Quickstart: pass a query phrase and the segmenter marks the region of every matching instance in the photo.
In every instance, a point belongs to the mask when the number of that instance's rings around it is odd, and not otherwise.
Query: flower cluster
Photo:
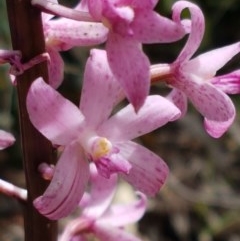
[[[32,4],[43,9],[42,19],[46,48],[48,55],[49,83],[48,85],[40,75],[32,84],[28,92],[26,103],[29,117],[34,127],[58,149],[60,156],[54,168],[42,167],[40,172],[51,181],[44,193],[34,200],[34,205],[41,214],[52,220],[56,220],[68,215],[78,206],[82,211],[80,217],[70,223],[60,238],[61,241],[84,240],[88,234],[92,234],[101,240],[139,240],[121,229],[126,224],[137,221],[143,214],[146,207],[146,196],[155,196],[165,182],[169,171],[164,160],[137,142],[136,138],[153,131],[170,122],[183,118],[187,111],[188,98],[204,118],[204,126],[208,134],[215,138],[222,136],[229,128],[233,122],[236,114],[235,108],[228,94],[240,94],[240,70],[218,76],[217,71],[240,52],[240,42],[216,49],[193,57],[203,38],[205,23],[201,9],[196,5],[187,1],[176,1],[172,8],[172,19],[162,16],[154,10],[158,0],[83,0],[72,9],[59,5],[57,1],[49,2],[42,0],[33,0]],[[79,107],[72,103],[57,91],[63,80],[64,66],[60,53],[78,46],[95,46],[91,50],[83,72],[82,86]],[[187,42],[173,63],[161,63],[159,58],[159,63],[151,65],[151,61],[142,48],[143,44],[176,42],[181,39],[188,34]],[[111,205],[119,177],[131,184],[140,197],[131,205]],[[19,51],[8,52],[3,50],[0,54],[0,63],[9,62],[15,70],[24,70],[31,67],[33,62],[21,65],[21,55]],[[153,81],[163,81],[170,89],[169,94],[165,96],[150,94],[150,86]],[[14,141],[13,137],[0,130],[0,149],[6,147]],[[190,19],[180,19],[184,9],[189,11]],[[37,56],[33,63],[43,62],[43,56]],[[126,98],[129,103],[124,105],[122,101]],[[104,49],[95,47],[103,43]]]

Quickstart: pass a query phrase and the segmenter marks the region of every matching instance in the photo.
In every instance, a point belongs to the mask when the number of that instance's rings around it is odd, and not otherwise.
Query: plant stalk
[[[21,140],[23,156],[23,162],[26,179],[26,186],[28,193],[28,197],[24,210],[25,241],[57,241],[57,222],[49,220],[38,213],[33,206],[33,200],[44,192],[48,184],[41,176],[38,171],[38,167],[40,163],[45,162],[50,164],[55,162],[56,156],[50,142],[46,139],[34,128],[29,119],[26,107],[26,98],[28,90],[31,84],[37,77],[42,76],[47,82],[48,78],[47,62],[45,61],[32,67],[17,77],[17,86],[20,128]],[[26,63],[36,56],[45,52],[45,45],[41,19],[41,11],[31,5],[31,0],[6,0],[9,23],[12,41],[13,50],[20,50],[22,54],[22,63]]]

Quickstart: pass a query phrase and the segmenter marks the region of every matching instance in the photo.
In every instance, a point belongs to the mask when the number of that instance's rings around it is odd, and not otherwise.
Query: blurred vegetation
[[[240,107],[239,96],[232,97],[238,109],[238,118],[228,133],[218,140],[211,139],[204,131],[202,123],[202,118],[190,105],[190,111],[186,118],[178,122],[169,124],[166,127],[144,136],[140,140],[144,145],[153,150],[166,160],[170,167],[171,175],[168,182],[158,196],[150,201],[149,210],[139,224],[139,230],[146,240],[153,241],[192,241],[196,240],[203,241],[240,241],[240,129]],[[192,1],[198,4],[204,12],[206,23],[206,30],[203,41],[199,49],[198,53],[236,42],[240,40],[240,5],[238,0],[198,0]],[[9,65],[0,66],[0,128],[11,131],[17,137],[17,143],[12,147],[0,153],[0,178],[8,179],[19,185],[24,185],[24,180],[21,170],[21,156],[18,125],[16,93],[9,81],[8,74]],[[67,52],[61,53],[66,63],[65,80],[60,90],[62,94],[76,103],[79,101],[82,71],[90,49],[79,47]],[[187,35],[183,40],[169,44],[144,45],[144,50],[149,56],[152,62],[172,62],[181,50],[187,38]],[[18,208],[14,201],[5,198],[0,195],[0,227],[6,227],[6,222],[2,224],[1,216],[11,224],[20,222],[18,218],[11,219],[13,214]],[[0,2],[0,49],[11,48],[10,38],[5,7],[5,0]],[[171,7],[175,0],[160,0],[156,8],[158,12],[166,16],[171,16]],[[239,56],[237,56],[221,71],[224,72],[239,68]],[[77,1],[62,0],[61,3],[72,7]],[[162,86],[155,86],[151,89],[154,93],[161,90]],[[22,240],[15,237],[3,239],[0,231],[0,240]],[[14,237],[15,232],[10,224],[9,231]]]

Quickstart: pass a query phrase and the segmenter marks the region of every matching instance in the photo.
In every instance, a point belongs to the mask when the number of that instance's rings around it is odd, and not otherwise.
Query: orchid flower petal
[[[140,239],[131,234],[124,230],[119,228],[109,227],[109,225],[101,225],[101,223],[95,223],[92,228],[93,230],[93,232],[98,239],[102,241],[141,241]]]
[[[97,222],[100,222],[101,224],[110,225],[117,227],[121,227],[129,224],[137,222],[143,215],[146,210],[147,200],[146,196],[142,193],[138,193],[138,194],[140,198],[134,202],[130,204],[112,205],[110,208]]]
[[[215,76],[216,72],[220,69],[228,62],[237,54],[240,52],[240,42],[234,44],[219,48],[202,54],[191,60],[184,66],[182,70],[188,72],[193,73],[205,79],[209,79]]]
[[[46,40],[47,38],[47,43],[51,44],[52,43],[60,46],[59,50],[67,50],[75,46],[87,46],[99,44],[105,42],[107,38],[108,30],[102,23],[82,22],[69,19],[61,18],[60,19],[52,20],[47,23],[48,27],[45,32]]]
[[[184,28],[182,24],[176,23],[173,21],[156,13],[156,12],[145,10],[140,11],[135,13],[135,17],[133,23],[131,24],[131,28],[132,28],[134,33],[134,37],[143,43],[167,43],[176,41],[182,38],[186,33]]]
[[[78,138],[79,133],[82,129],[82,124],[84,120],[83,116],[77,107],[69,101],[63,97],[55,90],[50,86],[45,83],[42,78],[39,78],[34,81],[29,90],[27,97],[27,108],[31,122],[44,136],[55,144],[60,145],[67,145],[72,141]]]
[[[84,192],[87,182],[89,178],[89,167],[88,163],[80,146],[78,142],[73,142],[65,148],[55,168],[53,178],[50,184],[46,190],[43,195],[34,200],[34,205],[38,210],[42,214],[50,219],[55,220],[66,216],[75,209],[79,202]]]
[[[177,1],[173,6],[173,19],[177,24],[177,22],[181,23],[180,16],[182,12],[185,8],[188,8],[190,12],[191,16],[191,31],[188,39],[187,42],[175,62],[176,66],[190,59],[195,52],[198,48],[199,47],[203,37],[204,31],[204,23],[205,25],[204,17],[200,8],[196,5],[192,3],[185,1]]]
[[[96,21],[101,21],[102,19],[103,2],[102,0],[88,0],[88,8],[90,13]]]
[[[56,50],[49,48],[48,49],[48,53],[50,57],[50,62],[48,63],[49,77],[49,84],[55,89],[57,89],[61,84],[63,80],[64,76],[64,63],[61,56],[60,55]]]
[[[2,150],[12,145],[15,141],[15,139],[13,135],[5,131],[1,130],[0,131],[0,150]]]
[[[136,114],[131,104],[130,104],[118,112],[105,122],[99,127],[98,132],[100,135],[104,136],[112,141],[120,141],[129,140],[133,139],[150,132],[166,124],[167,122],[176,120],[180,116],[180,112],[178,108],[172,103],[165,98],[157,95],[148,96],[144,104]]]
[[[235,117],[235,108],[230,98],[223,92],[215,87],[211,84],[198,79],[196,76],[189,75],[182,77],[182,81],[180,76],[178,80],[177,88],[183,91],[188,97],[196,108],[205,118],[205,126],[208,133],[213,137],[217,138],[224,134],[232,123]]]
[[[240,70],[236,70],[228,74],[223,75],[212,78],[210,81],[213,85],[224,92],[228,94],[239,94],[240,92]]]
[[[127,37],[123,37],[117,34],[111,33],[109,36],[106,46],[109,64],[114,75],[119,82],[123,89],[128,99],[133,105],[137,111],[143,104],[147,95],[148,95],[150,86],[150,70],[149,72],[150,65],[149,61],[147,57],[143,52],[139,43],[133,39]],[[128,57],[131,56],[131,58]]]
[[[178,118],[182,118],[185,115],[187,111],[188,103],[186,95],[181,91],[175,88],[166,96],[167,99],[176,105],[176,107],[178,107],[181,112],[181,116]]]
[[[84,204],[83,206],[81,201],[80,203],[80,207],[84,208],[83,209],[82,215],[88,217],[96,219],[102,215],[106,210],[109,206],[114,196],[116,190],[117,180],[117,175],[113,175],[108,179],[105,178],[99,175],[96,168],[93,162],[91,166],[90,164],[90,185],[91,183],[90,189],[89,198],[88,202],[82,203]]]
[[[106,52],[102,50],[93,49],[87,62],[84,75],[84,80],[82,89],[82,93],[80,103],[80,109],[84,115],[87,122],[89,126],[96,127],[107,119],[110,115],[115,105],[122,99],[123,95],[122,89],[119,84],[115,79],[109,67],[107,59]]]
[[[136,190],[140,191],[149,196],[153,196],[157,193],[164,183],[167,177],[168,173],[168,168],[164,161],[158,156],[153,153],[146,148],[136,143],[130,141],[124,142],[116,143],[116,145],[120,150],[120,154],[124,157],[131,163],[132,167],[128,175],[126,174],[120,174],[124,179],[136,188]]]

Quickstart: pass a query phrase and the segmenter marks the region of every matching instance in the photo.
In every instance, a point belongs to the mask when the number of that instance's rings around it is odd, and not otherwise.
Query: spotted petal
[[[141,10],[143,11],[136,12],[134,21],[131,25],[132,28],[134,33],[134,37],[143,43],[167,43],[176,41],[182,38],[186,33],[186,32],[181,23],[177,23],[167,18],[160,15],[155,12],[146,10]]]
[[[131,163],[132,167],[128,175],[122,173],[121,176],[138,190],[149,196],[154,196],[160,189],[165,182],[168,174],[168,168],[164,161],[158,156],[144,147],[136,143],[130,141],[118,143],[116,145],[120,150],[120,154],[125,158]]]
[[[137,111],[143,104],[147,95],[148,95],[150,87],[150,65],[149,61],[147,57],[143,52],[139,43],[139,42],[131,38],[123,37],[118,34],[110,33],[106,46],[107,53],[110,67],[114,75],[119,82],[123,89],[129,101],[132,103]]]
[[[218,89],[208,82],[204,82],[200,79],[195,76],[191,75],[186,75],[179,78],[176,85],[178,89],[182,90],[188,97],[196,108],[205,118],[205,123],[206,131],[213,137],[217,138],[224,134],[232,123],[235,117],[235,108],[231,100],[225,93]]]

